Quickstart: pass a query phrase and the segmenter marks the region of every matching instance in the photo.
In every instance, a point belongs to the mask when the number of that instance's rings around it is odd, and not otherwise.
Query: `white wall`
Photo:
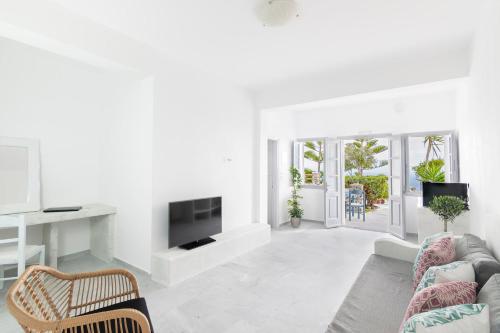
[[[41,143],[42,207],[76,205],[101,202],[118,207],[115,256],[148,271],[150,246],[142,243],[131,248],[130,244],[137,236],[149,240],[150,228],[142,229],[150,225],[151,169],[151,137],[152,107],[142,102],[136,102],[141,92],[140,84],[125,77],[108,72],[6,39],[0,39],[0,135],[5,136],[37,138]],[[59,255],[65,255],[89,249],[89,223],[85,220],[60,225]],[[29,228],[29,238],[41,242],[40,228]],[[149,199],[147,207],[145,201]]]
[[[304,210],[304,214],[303,218],[307,220],[318,221],[324,222],[325,211],[324,207],[325,201],[324,191],[323,188],[319,189],[311,188],[304,188],[300,191],[303,198],[301,202]]]
[[[154,147],[153,152],[153,251],[168,247],[168,202],[215,196],[223,196],[223,232],[253,221],[254,171],[258,164],[254,146],[257,140],[255,127],[257,115],[250,97],[244,90],[229,85],[222,81],[185,68],[170,68],[168,72],[160,72],[155,79]]]
[[[42,188],[42,207],[73,205],[95,202],[100,195],[100,143],[102,139],[103,123],[97,121],[107,102],[105,92],[109,82],[105,75],[54,56],[45,52],[7,40],[0,39],[0,132],[2,136],[23,137],[40,139],[41,146]],[[87,223],[73,223],[69,231],[67,224],[61,227],[60,255],[89,249],[89,228]]]
[[[295,138],[295,125],[291,112],[282,112],[262,111],[261,116],[260,143],[261,147],[260,166],[260,221],[267,221],[267,182],[268,176],[267,159],[267,149],[263,149],[267,144],[268,139],[278,140],[278,223],[282,224],[289,221],[287,206],[287,200],[289,199],[291,187],[290,180],[289,169],[292,164],[292,143]]]
[[[485,238],[488,244],[494,251],[497,257],[500,256],[500,206],[498,202],[498,189],[500,185],[497,175],[500,162],[500,133],[498,129],[500,122],[500,96],[499,92],[500,82],[500,23],[500,2],[493,0],[485,0],[481,26],[476,36],[472,61],[470,85],[470,103],[469,108],[463,108],[459,116],[461,172],[461,180],[470,183],[471,227],[473,232]]]
[[[103,141],[101,174],[102,202],[118,207],[116,219],[115,257],[146,271],[150,271],[151,244],[152,196],[152,131],[154,100],[153,101],[154,79],[148,78],[138,81],[120,83],[121,88],[110,92],[110,105],[102,120],[106,122]]]
[[[285,81],[256,87],[256,104],[261,109],[293,105],[367,93],[403,87],[409,87],[419,84],[423,84],[467,76],[469,71],[469,48],[460,43],[442,50],[425,48],[418,50],[412,50],[411,54],[393,54],[388,58],[373,59],[370,61],[330,71],[325,71],[311,75],[304,75],[289,78]]]
[[[441,92],[421,94],[414,96],[406,96],[364,101],[358,102],[354,101],[347,104],[307,110],[300,110],[295,112],[296,135],[300,138],[325,137],[332,137],[370,134],[403,133],[454,129],[456,125],[456,92],[447,90]]]

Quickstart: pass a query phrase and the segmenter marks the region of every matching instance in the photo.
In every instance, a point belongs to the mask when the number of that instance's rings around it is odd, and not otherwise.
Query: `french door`
[[[330,228],[337,227],[342,225],[342,210],[343,200],[342,193],[343,179],[341,161],[341,141],[337,139],[325,139],[324,170],[324,174],[325,202],[324,206],[325,212],[325,227]]]
[[[390,138],[389,151],[389,228],[389,232],[394,235],[402,239],[405,239],[405,222],[404,218],[405,214],[404,209],[404,198],[403,193],[405,177],[404,151],[404,138],[401,136],[393,136]]]
[[[339,139],[325,139],[324,170],[325,206],[325,226],[329,228],[341,226],[344,222],[343,220],[344,192],[343,190],[345,186],[342,141]],[[389,224],[388,231],[392,234],[403,239],[405,238],[405,206],[403,192],[405,184],[405,142],[403,136],[391,136],[389,139]]]

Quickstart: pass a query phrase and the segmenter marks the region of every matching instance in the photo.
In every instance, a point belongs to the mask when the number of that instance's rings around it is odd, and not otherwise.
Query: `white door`
[[[268,224],[273,228],[279,227],[278,218],[278,195],[279,191],[278,182],[278,140],[268,140]]]
[[[404,141],[401,136],[394,136],[390,138],[389,153],[389,206],[390,210],[389,219],[389,232],[394,235],[402,239],[405,238],[404,204],[403,190],[404,186],[404,174],[405,176],[403,158],[404,148],[403,150]]]
[[[330,228],[340,226],[342,222],[342,207],[343,201],[341,197],[342,192],[341,187],[342,174],[341,167],[341,147],[340,140],[330,139],[325,139],[324,172],[325,200],[325,227]]]
[[[445,143],[444,144],[444,158],[446,162],[445,165],[445,178],[446,182],[450,182],[452,183],[459,182],[460,179],[458,171],[458,138],[456,134],[452,132],[452,134],[444,136]]]

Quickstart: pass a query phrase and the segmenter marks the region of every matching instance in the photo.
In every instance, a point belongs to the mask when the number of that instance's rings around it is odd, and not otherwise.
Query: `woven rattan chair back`
[[[150,329],[146,317],[138,311],[130,309],[125,309],[89,314],[89,312],[114,304],[139,297],[139,292],[137,282],[134,276],[127,271],[119,269],[77,274],[66,274],[45,266],[32,266],[12,285],[8,292],[7,303],[10,312],[16,319],[25,332],[34,333],[149,333]]]

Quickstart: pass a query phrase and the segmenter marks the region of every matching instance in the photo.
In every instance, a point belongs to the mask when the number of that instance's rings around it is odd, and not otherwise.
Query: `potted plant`
[[[301,187],[302,179],[301,175],[297,168],[291,166],[290,170],[290,174],[292,183],[292,195],[288,202],[288,212],[291,219],[291,223],[292,227],[297,228],[300,226],[302,215],[303,217],[303,210],[298,199],[302,198],[299,193]]]
[[[430,208],[432,212],[439,216],[439,217],[444,224],[444,232],[447,232],[447,226],[448,222],[453,223],[456,218],[465,210],[465,204],[463,200],[458,197],[454,196],[435,196],[430,203]]]

